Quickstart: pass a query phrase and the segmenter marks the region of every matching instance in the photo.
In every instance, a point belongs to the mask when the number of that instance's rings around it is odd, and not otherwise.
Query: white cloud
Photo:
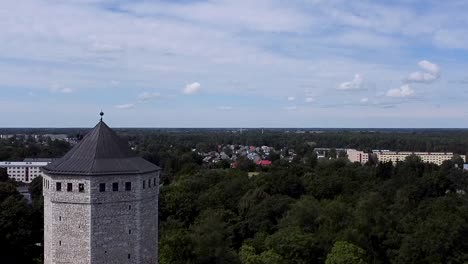
[[[315,98],[311,97],[306,97],[305,101],[306,103],[310,103],[315,102]]]
[[[161,95],[159,93],[155,92],[144,92],[140,94],[139,93],[138,99],[143,102],[145,102],[149,101],[153,99],[159,98]]]
[[[417,71],[419,72],[414,72],[409,75],[407,79],[410,82],[424,82],[428,83],[433,81],[437,79],[438,77],[434,75],[429,73],[423,72]]]
[[[424,71],[417,71],[410,74],[407,79],[410,82],[414,82],[429,83],[434,81],[438,79],[440,75],[440,67],[436,64],[430,62],[426,60],[423,60],[418,63],[419,67]]]
[[[386,96],[391,97],[406,97],[411,96],[414,94],[414,90],[407,84],[406,84],[404,85],[403,85],[399,88],[394,89],[390,89],[386,94]]]
[[[135,105],[131,103],[128,104],[116,105],[115,108],[120,109],[126,110],[135,108]]]
[[[290,96],[286,99],[289,101],[294,101],[296,98],[294,96]]]
[[[352,81],[346,82],[341,83],[338,88],[340,90],[356,90],[361,89],[363,81],[363,77],[359,74],[355,74],[354,78]]]
[[[366,96],[364,99],[363,97],[360,101],[361,103],[365,103],[369,102],[369,100]]]
[[[423,60],[418,63],[418,64],[421,68],[427,72],[428,72],[436,76],[439,75],[440,71],[440,67],[437,64],[433,63],[430,62],[426,60]]]
[[[186,86],[183,91],[184,94],[192,94],[196,93],[200,91],[201,87],[200,83],[196,82],[192,83],[187,85]]]

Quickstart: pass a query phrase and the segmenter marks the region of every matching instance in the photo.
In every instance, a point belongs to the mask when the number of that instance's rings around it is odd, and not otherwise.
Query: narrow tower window
[[[67,191],[70,192],[72,191],[73,187],[72,188],[73,184],[71,183],[67,183]]]
[[[119,190],[119,186],[118,183],[113,183],[112,186],[112,188],[114,192]]]
[[[99,186],[99,191],[101,192],[105,192],[106,190],[106,184],[104,183],[100,183]]]
[[[153,181],[153,185],[156,186],[156,178],[154,178]]]
[[[145,189],[146,185],[146,181],[144,179],[143,181],[143,189]]]
[[[79,192],[84,192],[84,185],[85,184],[81,183],[80,182],[79,186],[78,190],[79,188]]]
[[[151,179],[149,179],[148,182],[148,188],[151,188]]]
[[[61,191],[61,182],[56,182],[56,191]]]
[[[131,182],[126,182],[125,185],[125,189],[126,191],[130,191],[131,189]]]

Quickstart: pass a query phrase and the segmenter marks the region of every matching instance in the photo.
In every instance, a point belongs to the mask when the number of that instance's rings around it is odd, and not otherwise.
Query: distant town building
[[[125,142],[101,120],[74,148],[63,157],[42,168],[43,172],[44,220],[44,264],[72,263],[77,264],[129,264],[158,264],[158,204],[160,168],[136,155],[130,150],[129,145]]]
[[[0,161],[0,167],[6,168],[9,178],[26,183],[30,183],[35,177],[44,176],[40,168],[46,166],[54,160],[52,159],[26,159],[22,161]]]
[[[320,159],[328,157],[328,155],[332,150],[336,153],[341,152],[347,152],[347,149],[339,148],[314,148],[314,150],[316,153],[318,159]]]
[[[369,160],[369,154],[362,151],[360,151],[353,149],[347,149],[346,151],[348,158],[351,162],[358,162],[362,164],[364,164],[368,162]]]
[[[67,141],[68,137],[66,134],[44,134],[43,137],[48,138],[50,138],[52,140],[58,140]]]
[[[269,166],[273,163],[271,161],[267,160],[260,160],[256,162],[256,165],[262,166],[267,167],[265,166]]]
[[[395,163],[399,161],[404,161],[408,156],[413,155],[420,157],[423,162],[432,163],[440,165],[446,160],[451,160],[455,155],[451,152],[409,152],[405,151],[405,152],[386,151],[373,150],[374,154],[378,157],[379,162],[390,162]],[[464,160],[462,161],[466,162],[466,158],[465,155],[458,155]]]

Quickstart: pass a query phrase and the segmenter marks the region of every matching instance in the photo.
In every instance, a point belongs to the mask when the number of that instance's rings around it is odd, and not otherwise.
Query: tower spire
[[[103,119],[104,113],[101,108],[101,111],[99,115],[101,116],[100,120],[102,123]]]

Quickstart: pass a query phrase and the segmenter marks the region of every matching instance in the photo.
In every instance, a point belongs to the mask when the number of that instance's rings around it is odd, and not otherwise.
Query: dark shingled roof
[[[129,147],[127,143],[122,140],[119,136],[101,120],[78,144],[63,157],[42,168],[46,174],[61,175],[111,175],[134,174],[140,174],[152,172],[160,170],[159,167],[135,155]]]

